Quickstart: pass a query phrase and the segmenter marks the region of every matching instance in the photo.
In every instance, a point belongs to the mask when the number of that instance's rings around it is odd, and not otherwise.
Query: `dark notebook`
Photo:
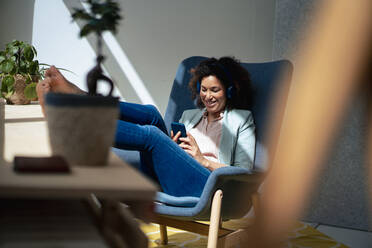
[[[14,159],[14,170],[19,173],[66,173],[70,172],[70,168],[68,164],[64,158],[60,156],[42,157],[32,157],[16,156]]]

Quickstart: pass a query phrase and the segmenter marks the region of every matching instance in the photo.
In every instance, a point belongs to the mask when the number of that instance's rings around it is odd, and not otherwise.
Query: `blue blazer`
[[[219,149],[219,162],[224,164],[246,168],[253,171],[256,139],[255,136],[255,126],[252,114],[249,110],[231,109],[233,110],[225,110],[224,113],[222,131]],[[205,110],[205,109],[193,109],[184,111],[179,122],[184,123],[187,131],[188,131],[198,124],[202,117]]]

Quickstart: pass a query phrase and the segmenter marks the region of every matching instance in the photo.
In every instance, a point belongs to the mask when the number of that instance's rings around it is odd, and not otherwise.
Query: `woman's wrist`
[[[209,161],[210,163],[210,161],[203,156],[202,155],[200,159],[198,159],[198,162],[204,167],[208,169],[209,169],[210,165]]]
[[[208,158],[203,157],[203,158],[200,162],[198,161],[201,165],[211,171],[213,171],[218,168],[227,166],[228,165],[217,162],[214,162],[210,160],[206,159]]]
[[[203,157],[203,166],[208,169],[211,170],[211,169],[210,166],[211,168],[210,161],[209,160]]]

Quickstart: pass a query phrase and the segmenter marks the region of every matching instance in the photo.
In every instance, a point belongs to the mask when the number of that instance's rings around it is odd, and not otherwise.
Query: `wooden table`
[[[109,165],[100,167],[78,166],[71,165],[71,174],[21,174],[13,172],[12,162],[15,155],[38,156],[50,156],[51,152],[48,139],[47,125],[42,115],[40,106],[36,104],[19,106],[5,105],[5,148],[4,155],[5,161],[2,161],[0,168],[0,197],[33,198],[39,198],[51,199],[55,198],[78,199],[89,199],[92,212],[96,217],[96,222],[111,247],[143,247],[143,243],[135,243],[136,235],[142,235],[136,224],[130,218],[130,213],[117,202],[121,201],[134,203],[139,209],[150,209],[154,198],[157,187],[129,165],[125,163],[112,153],[109,159]],[[126,227],[132,230],[119,230]],[[128,232],[133,236],[128,238]],[[100,202],[95,201],[98,197]]]

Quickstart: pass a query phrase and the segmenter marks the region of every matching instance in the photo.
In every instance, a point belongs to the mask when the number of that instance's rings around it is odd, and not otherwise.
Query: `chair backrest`
[[[290,79],[292,73],[293,67],[290,61],[286,60],[275,61],[262,63],[241,63],[242,66],[250,73],[252,84],[255,94],[253,107],[251,110],[253,114],[256,126],[256,134],[258,142],[262,143],[264,134],[266,119],[269,109],[270,101],[273,97],[273,94],[278,86],[280,76]],[[179,120],[184,110],[196,108],[196,103],[191,98],[191,93],[188,88],[188,84],[191,78],[190,69],[196,67],[199,63],[208,57],[197,56],[193,56],[182,61],[179,66],[177,72],[170,95],[169,100],[164,119],[168,130],[170,129],[170,123]],[[259,157],[256,149],[256,161],[265,160]]]

